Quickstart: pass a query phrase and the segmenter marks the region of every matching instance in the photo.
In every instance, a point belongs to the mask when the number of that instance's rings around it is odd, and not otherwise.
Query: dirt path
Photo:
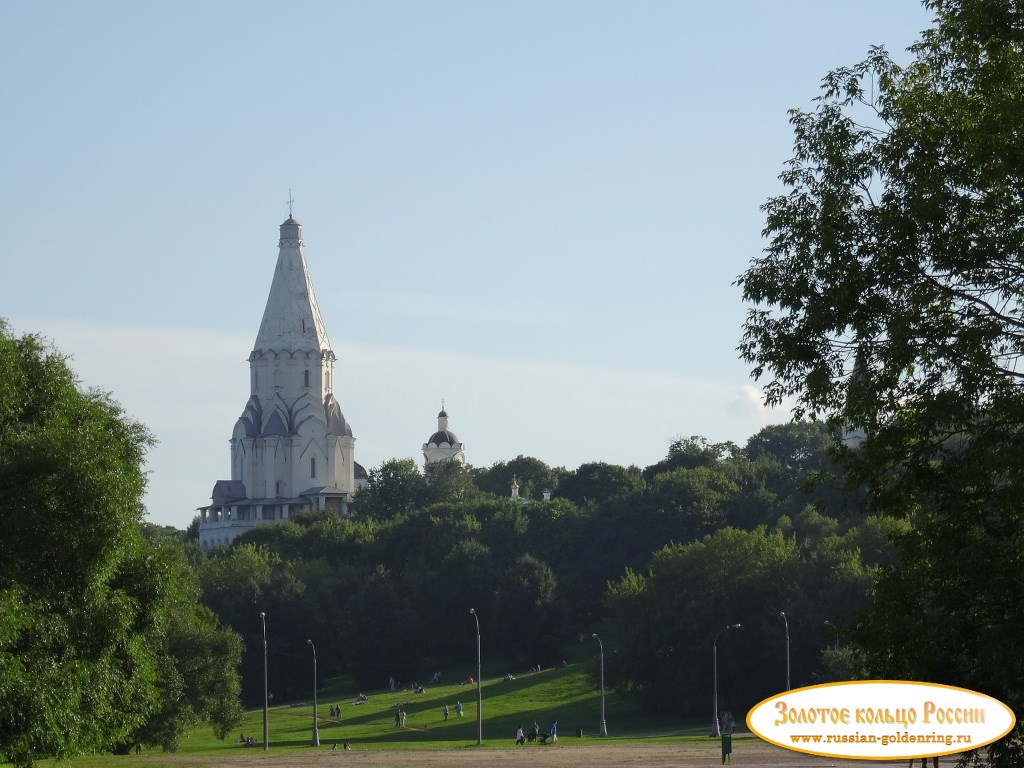
[[[214,765],[235,768],[332,768],[346,766],[354,768],[445,768],[452,766],[499,768],[718,768],[721,764],[721,756],[717,742],[658,745],[596,746],[574,747],[569,745],[550,747],[529,746],[516,749],[390,750],[371,750],[333,751],[327,747],[302,753],[246,750],[216,758],[191,758],[182,755],[149,764],[184,768],[198,768]],[[782,749],[759,742],[741,740],[734,743],[732,764],[739,767],[804,768],[879,768],[906,767],[907,760],[885,761],[843,760],[807,755]],[[942,759],[944,765],[954,765],[954,757]]]

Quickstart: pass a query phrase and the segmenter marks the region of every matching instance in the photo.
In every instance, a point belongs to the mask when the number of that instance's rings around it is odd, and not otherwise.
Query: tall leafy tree
[[[640,470],[635,467],[627,467],[599,462],[583,463],[573,472],[562,477],[558,486],[557,496],[568,499],[577,505],[596,504],[642,489],[644,483]]]
[[[413,459],[391,459],[370,471],[367,485],[358,492],[352,507],[353,514],[363,518],[385,520],[400,514],[411,512],[421,504],[426,486],[425,480]]]
[[[800,554],[795,542],[761,527],[749,532],[726,527],[695,542],[668,545],[655,554],[645,577],[629,571],[620,581],[609,586],[610,643],[618,658],[614,680],[651,709],[666,709],[691,716],[711,715],[713,681],[711,665],[715,637],[723,627],[740,622],[744,628],[717,644],[720,668],[718,682],[721,706],[738,712],[782,688],[780,641],[782,625],[776,613],[788,607],[799,592],[801,572]]]
[[[140,466],[151,439],[144,427],[128,419],[110,398],[99,392],[82,392],[65,360],[36,336],[14,338],[0,322],[0,527],[0,602],[7,608],[0,613],[0,756],[23,766],[40,757],[65,757],[89,748],[99,748],[130,736],[156,704],[154,658],[136,632],[137,614],[131,597],[113,584],[115,574],[138,541],[145,481]]]
[[[203,719],[231,722],[232,676],[231,649],[220,655],[215,642],[233,643],[230,635],[219,635],[214,620],[195,606],[194,593],[180,589],[185,566],[177,543],[148,544],[140,533],[145,483],[142,462],[152,440],[146,428],[126,417],[120,407],[105,393],[81,390],[65,359],[36,336],[14,337],[0,320],[0,527],[5,533],[0,539],[0,759],[24,767],[41,758],[61,758],[135,741],[146,727],[163,718],[163,734]],[[185,671],[196,658],[185,647],[189,633],[215,641],[204,651],[219,668],[217,680],[185,681]],[[212,694],[204,685],[223,686]]]
[[[1019,558],[1024,546],[1024,443],[1020,415],[1024,410],[1024,305],[1024,161],[1019,127],[1024,123],[1024,16],[1014,0],[927,0],[936,20],[911,49],[912,62],[900,68],[878,47],[860,64],[830,72],[813,111],[794,111],[795,153],[781,177],[789,191],[765,203],[767,247],[739,279],[745,298],[757,305],[749,312],[740,351],[768,380],[765,391],[771,404],[794,398],[796,413],[820,416],[842,428],[863,430],[867,440],[849,456],[852,478],[864,483],[874,508],[911,519],[915,531],[899,539],[903,565],[884,570],[876,592],[878,610],[864,628],[870,662],[882,673],[968,685],[1004,699],[1018,713],[1024,710],[1024,591]],[[993,748],[991,757],[1002,766],[1024,762],[1021,729]]]
[[[482,491],[506,498],[510,493],[510,489],[513,479],[518,483],[520,496],[536,500],[541,498],[545,490],[553,491],[557,488],[560,477],[566,473],[565,468],[552,468],[542,461],[533,457],[520,455],[509,461],[500,461],[485,469],[473,469],[472,473],[477,487]]]
[[[222,626],[214,613],[200,604],[198,576],[188,564],[181,544],[170,537],[154,541],[143,541],[122,567],[117,580],[123,590],[134,597],[146,618],[142,625],[144,641],[155,656],[155,682],[159,695],[159,706],[148,715],[132,740],[113,744],[115,751],[127,752],[134,742],[176,751],[182,732],[202,724],[211,724],[217,737],[222,738],[241,721],[239,668],[242,652],[241,638],[234,632]]]
[[[461,502],[468,501],[479,494],[469,471],[463,464],[457,461],[438,461],[426,465],[424,472],[424,487],[420,502],[424,507],[435,503],[448,502]]]
[[[306,603],[306,584],[296,576],[294,567],[266,545],[259,546],[247,543],[247,535],[231,549],[215,549],[199,569],[204,602],[229,626],[243,636],[245,645],[242,667],[242,695],[248,702],[262,701],[263,692],[263,642],[264,622],[259,613],[265,613],[270,691],[287,700],[292,688],[304,681],[308,649],[306,642],[316,624],[317,607]]]
[[[813,548],[800,547],[797,540],[759,526],[750,532],[727,527],[687,544],[669,544],[654,554],[646,575],[631,570],[607,588],[607,639],[616,658],[613,683],[651,709],[711,718],[713,656],[717,647],[719,706],[739,713],[758,701],[785,688],[785,633],[787,629],[778,612],[785,611],[792,642],[792,682],[796,686],[811,682],[817,655],[829,639],[821,631],[826,619],[834,626],[845,626],[853,610],[864,605],[871,574],[862,564],[858,552],[837,537],[828,537]],[[743,628],[720,636],[721,629],[739,623]]]
[[[526,660],[552,660],[565,639],[564,618],[565,610],[556,600],[557,579],[549,566],[527,553],[508,566],[498,579],[495,604],[497,647],[504,656]]]
[[[715,466],[727,457],[736,455],[738,448],[730,442],[722,443],[712,443],[704,437],[695,435],[687,438],[677,438],[672,441],[665,459],[644,469],[643,476],[648,481],[658,474],[680,468],[692,469]]]
[[[350,672],[359,685],[367,687],[380,687],[391,676],[408,683],[419,670],[422,653],[418,628],[419,624],[417,611],[402,591],[400,584],[385,567],[379,565],[367,578],[350,603],[351,612],[346,632],[351,661]]]

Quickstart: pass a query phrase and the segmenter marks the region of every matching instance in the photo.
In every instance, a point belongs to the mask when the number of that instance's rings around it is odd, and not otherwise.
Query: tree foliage
[[[413,510],[418,506],[425,490],[426,483],[415,462],[411,459],[393,459],[370,471],[367,486],[359,490],[353,505],[353,513],[362,517],[378,519],[384,519]]]
[[[148,541],[140,534],[145,477],[141,465],[152,440],[146,429],[126,416],[106,393],[81,390],[65,360],[36,336],[13,337],[0,320],[0,527],[5,533],[0,539],[0,758],[23,767],[40,758],[66,758],[87,750],[102,750],[144,738],[168,745],[182,728],[203,720],[232,724],[237,640],[218,629],[215,619],[198,606],[180,548],[174,539]],[[201,650],[213,678],[186,680],[188,667],[197,661],[187,639],[198,634],[210,645]]]
[[[640,469],[633,467],[624,467],[601,462],[591,462],[580,465],[574,472],[567,474],[561,478],[558,486],[557,495],[568,499],[578,505],[594,504],[627,494],[643,487],[643,480]]]
[[[113,745],[120,751],[127,751],[133,742],[157,746],[169,751],[177,750],[180,736],[188,729],[210,723],[219,739],[241,721],[239,667],[242,651],[242,642],[237,634],[223,627],[215,614],[199,603],[199,585],[197,575],[186,561],[185,552],[179,542],[164,539],[153,542],[145,541],[126,561],[117,578],[124,592],[133,596],[145,620],[141,627],[145,643],[154,656],[156,673],[155,684],[159,697],[157,707],[149,713],[132,740]]]
[[[44,756],[64,757],[129,737],[156,703],[154,659],[136,633],[137,614],[130,596],[113,583],[120,567],[138,543],[145,481],[140,465],[151,438],[142,426],[125,418],[118,406],[100,392],[81,393],[65,360],[36,337],[12,338],[0,324],[0,522],[5,534],[0,539],[0,677],[0,756],[22,766]]]
[[[545,491],[553,491],[557,488],[560,478],[567,473],[564,468],[551,468],[541,460],[531,457],[520,455],[513,460],[497,462],[487,469],[474,469],[472,473],[476,485],[481,491],[498,496],[508,496],[513,479],[519,484],[520,496],[532,499],[540,499]]]
[[[608,587],[607,639],[616,659],[612,676],[614,684],[652,708],[696,716],[706,714],[711,722],[712,657],[717,646],[720,707],[741,713],[760,700],[785,688],[785,626],[778,613],[785,611],[791,636],[794,686],[812,680],[816,653],[807,650],[823,648],[823,622],[844,626],[864,603],[870,575],[856,551],[844,547],[835,537],[823,539],[812,548],[799,547],[796,539],[762,527],[747,531],[726,527],[690,543],[668,545],[656,553],[646,575],[631,570]],[[743,630],[720,634],[721,629],[739,623]]]
[[[392,675],[405,684],[444,668],[458,667],[474,656],[470,607],[479,615],[485,656],[505,674],[511,665],[558,664],[578,638],[606,620],[606,586],[628,574],[648,573],[654,553],[699,542],[724,526],[796,553],[797,584],[809,573],[817,577],[812,599],[787,601],[803,652],[794,679],[808,683],[826,639],[818,623],[826,618],[846,628],[849,611],[863,603],[869,569],[853,554],[863,541],[873,555],[884,554],[884,526],[863,534],[836,495],[807,491],[810,470],[830,465],[825,447],[833,441],[821,424],[762,429],[753,451],[696,437],[673,441],[664,460],[644,469],[588,462],[569,474],[524,457],[467,473],[459,464],[431,464],[423,475],[411,461],[388,461],[370,473],[375,482],[358,493],[352,518],[311,518],[253,529],[228,548],[212,550],[199,565],[206,603],[245,638],[244,695],[254,703],[262,697],[262,628],[258,613],[266,611],[271,689],[278,701],[308,696],[307,681],[307,637],[316,643],[321,677],[351,674],[362,687],[380,686]],[[667,634],[644,632],[617,652],[614,665],[622,665],[623,653],[662,661],[635,668],[636,678],[616,678],[653,707],[673,706],[683,713],[690,700],[646,695],[655,677],[683,680],[696,656],[663,653]],[[521,471],[535,489],[559,474],[555,498],[509,498],[508,482]],[[732,581],[746,585],[756,583],[761,565],[741,548],[731,565]],[[720,592],[689,586],[692,610],[711,617]],[[615,614],[617,628],[649,626],[634,604]],[[746,673],[734,681],[737,700],[765,687],[763,679]],[[782,622],[768,614],[763,639],[781,644]],[[674,587],[656,588],[660,610],[672,611],[681,604],[667,599]],[[608,630],[609,652],[616,654],[615,631]],[[558,496],[564,490],[580,501]]]
[[[863,427],[868,439],[847,457],[852,478],[865,487],[874,508],[912,521],[913,531],[900,538],[901,565],[885,569],[876,589],[877,610],[863,625],[870,661],[878,672],[970,686],[1002,699],[1018,712],[1024,709],[1024,589],[1018,558],[1023,549],[1024,373],[1019,363],[1024,349],[1024,164],[1020,128],[1024,119],[1024,15],[1012,0],[928,0],[936,22],[910,50],[911,62],[902,68],[876,47],[862,63],[829,73],[813,111],[794,111],[795,155],[780,178],[789,191],[765,203],[767,249],[737,281],[751,303],[740,350],[759,375],[767,375],[766,397],[773,404],[795,397],[795,412],[820,416],[840,428]],[[1002,765],[1020,764],[1020,734],[993,747],[993,758]]]

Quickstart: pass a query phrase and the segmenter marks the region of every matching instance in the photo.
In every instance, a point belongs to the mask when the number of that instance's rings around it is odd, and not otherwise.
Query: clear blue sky
[[[793,144],[786,109],[809,106],[826,71],[862,60],[870,44],[884,44],[898,59],[930,19],[912,0],[674,1],[340,2],[71,2],[13,0],[0,4],[0,98],[4,111],[0,195],[7,225],[0,289],[0,311],[19,332],[41,332],[69,355],[84,384],[108,390],[161,441],[150,457],[149,516],[155,522],[185,527],[229,468],[228,438],[248,396],[248,358],[266,301],[290,188],[319,302],[338,361],[339,400],[357,438],[357,459],[369,469],[393,456],[418,458],[443,399],[471,463],[482,467],[523,454],[571,468],[595,460],[644,466],[662,458],[672,437],[697,434],[742,443],[764,425],[787,420],[787,411],[766,412],[736,350],[745,310],[733,280],[762,248],[760,203],[782,189],[777,180]]]

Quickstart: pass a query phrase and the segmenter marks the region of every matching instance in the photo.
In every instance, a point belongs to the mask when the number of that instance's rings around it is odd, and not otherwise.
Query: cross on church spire
[[[293,218],[293,212],[292,208],[294,201],[291,188],[289,188],[289,198],[287,202],[288,206],[289,218]]]

